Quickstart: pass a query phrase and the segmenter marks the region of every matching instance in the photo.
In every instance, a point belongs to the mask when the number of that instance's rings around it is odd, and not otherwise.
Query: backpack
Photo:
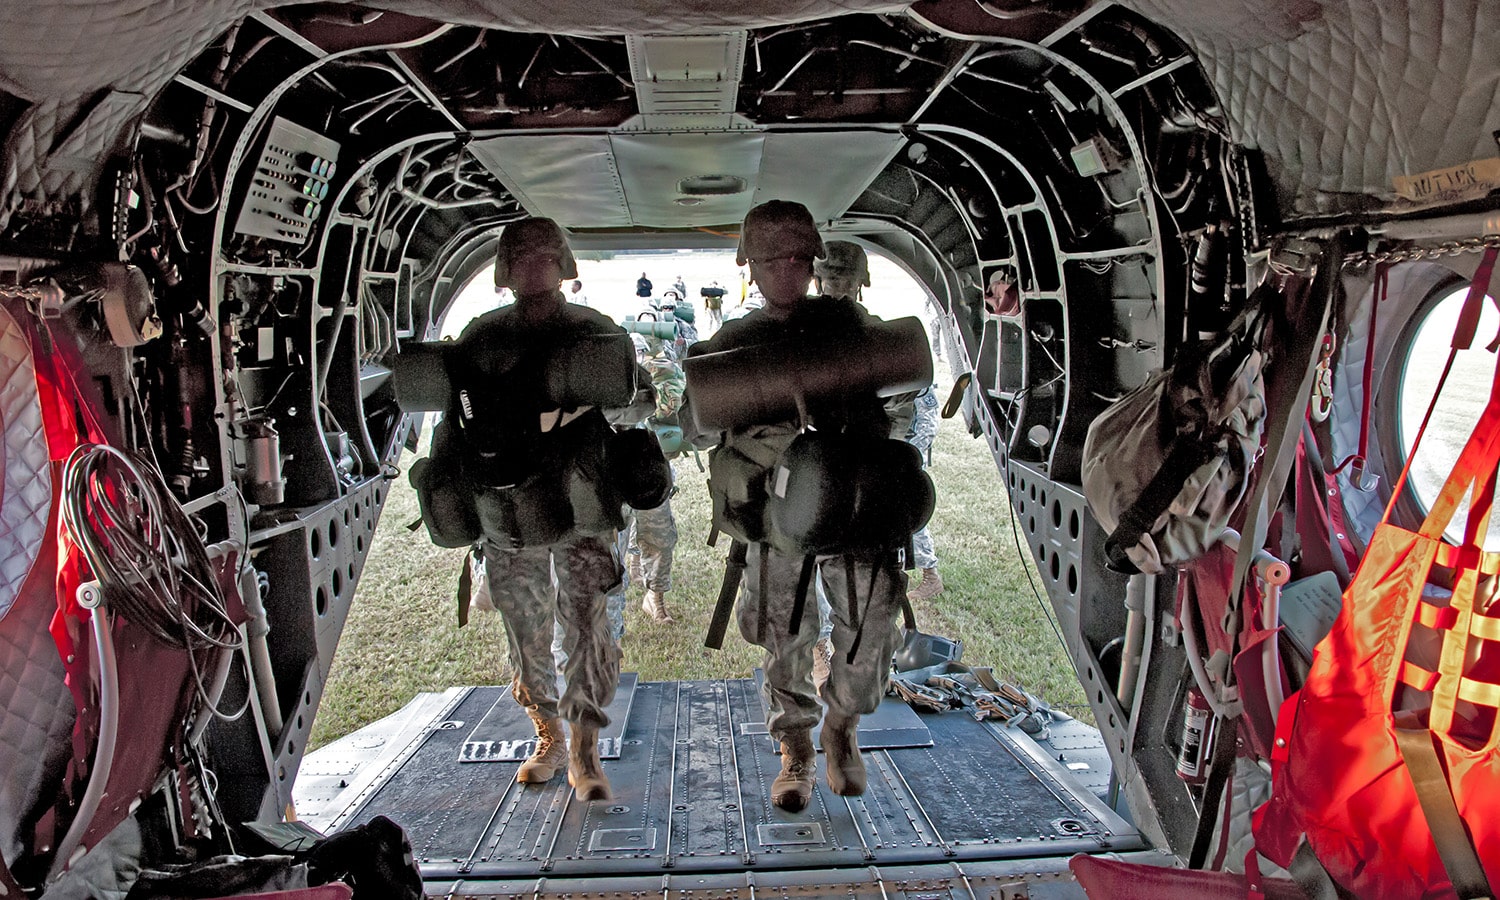
[[[475,501],[477,488],[466,475],[460,440],[451,421],[445,418],[434,428],[431,453],[412,464],[408,478],[417,495],[422,523],[426,525],[432,543],[439,547],[450,548],[468,547],[481,538],[481,528]]]
[[[1180,348],[1172,365],[1104,410],[1089,427],[1084,445],[1082,471],[1083,488],[1091,509],[1109,534],[1104,549],[1109,566],[1119,571],[1157,574],[1202,555],[1219,537],[1245,492],[1250,470],[1259,451],[1266,414],[1263,355],[1257,344],[1263,320],[1245,312],[1223,338]]]

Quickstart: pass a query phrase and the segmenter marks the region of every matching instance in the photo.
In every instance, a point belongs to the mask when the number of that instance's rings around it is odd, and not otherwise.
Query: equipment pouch
[[[899,548],[928,521],[935,507],[935,491],[930,478],[922,468],[920,453],[907,442],[809,431],[798,436],[782,454],[773,470],[767,509],[771,542],[781,551],[796,555],[842,553]]]
[[[430,455],[416,461],[411,468],[408,479],[416,492],[422,520],[433,543],[439,547],[454,548],[471,546],[481,535],[480,521],[475,506],[475,488],[466,476],[459,439],[448,420],[444,420],[435,427]]]
[[[764,540],[767,534],[766,511],[768,470],[733,448],[721,445],[709,452],[709,491],[713,509],[713,520],[720,530],[745,543],[755,543]]]
[[[606,442],[604,450],[604,467],[606,481],[624,502],[634,509],[656,509],[669,498],[672,486],[672,473],[655,434],[650,430],[633,428],[612,434]]]

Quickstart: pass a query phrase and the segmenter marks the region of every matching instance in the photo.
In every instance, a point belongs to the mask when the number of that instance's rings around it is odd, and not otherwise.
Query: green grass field
[[[315,748],[399,709],[416,694],[456,685],[508,683],[504,634],[497,614],[474,610],[468,627],[457,627],[455,591],[464,551],[433,548],[422,529],[414,533],[403,527],[417,518],[417,503],[403,473],[415,457],[404,458],[402,476],[393,482],[333,665],[311,740]],[[938,489],[938,503],[931,526],[947,591],[916,609],[920,630],[964,641],[966,663],[992,666],[996,673],[1075,715],[1086,714],[1082,691],[1028,581],[1031,558],[1020,559],[1013,537],[1010,510],[993,458],[984,443],[970,437],[960,419],[942,421],[930,470]],[[631,587],[623,667],[647,681],[748,677],[761,660],[762,650],[744,642],[731,626],[722,651],[706,650],[702,641],[722,577],[727,540],[708,548],[709,508],[705,476],[690,457],[675,462],[680,491],[673,501],[681,537],[675,557],[674,586],[667,596],[676,622],[657,626],[639,610],[640,587]]]

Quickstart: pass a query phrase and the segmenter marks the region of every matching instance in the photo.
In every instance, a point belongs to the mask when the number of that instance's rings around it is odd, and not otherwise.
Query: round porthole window
[[[1495,356],[1484,349],[1500,328],[1500,315],[1492,298],[1487,297],[1472,349],[1458,353],[1438,399],[1409,475],[1409,487],[1424,515],[1437,496],[1486,405],[1495,368]],[[1396,414],[1401,450],[1409,456],[1446,361],[1457,321],[1468,291],[1466,284],[1444,294],[1418,312],[1419,318],[1401,350],[1401,377]],[[1465,497],[1447,531],[1448,540],[1461,543],[1469,503]],[[1484,544],[1487,550],[1500,550],[1500,536],[1492,524]],[[1394,468],[1389,477],[1397,477]]]

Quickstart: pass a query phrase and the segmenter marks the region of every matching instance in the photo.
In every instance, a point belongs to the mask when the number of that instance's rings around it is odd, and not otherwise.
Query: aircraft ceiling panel
[[[363,5],[400,10],[404,14],[460,23],[503,27],[514,31],[551,32],[584,35],[675,33],[701,32],[803,22],[825,17],[855,13],[901,13],[912,3],[889,0],[756,0],[751,4],[740,0],[627,0],[623,2],[599,3],[595,0],[553,0],[547,3],[536,3],[531,0],[363,0]]]
[[[503,183],[530,214],[553,218],[566,227],[584,224],[594,227],[619,227],[633,225],[608,135],[523,135],[502,136],[475,141],[469,145],[470,152]]]
[[[887,165],[906,141],[900,133],[871,131],[834,131],[830,132],[790,132],[769,134],[763,154],[761,171],[754,197],[755,204],[776,198],[797,200],[807,206],[817,221],[825,221],[840,217]]]
[[[610,137],[623,184],[633,225],[668,227],[714,226],[742,220],[750,205],[750,191],[762,166],[763,147],[769,138],[765,133],[750,131],[700,134],[618,134]],[[683,174],[708,178],[705,183],[724,186],[725,193],[689,193],[681,190]],[[736,178],[744,190],[732,190]]]
[[[1500,60],[1500,5],[1480,0],[1372,3],[1367,0],[1269,0],[1251,5],[1234,0],[1126,0],[1124,4],[1172,27],[1195,50],[1224,103],[1234,138],[1262,151],[1289,207],[1303,215],[1349,211],[1364,202],[1355,194],[1394,199],[1393,178],[1496,156],[1493,131],[1500,129],[1500,94],[1496,90],[1496,60]]]

